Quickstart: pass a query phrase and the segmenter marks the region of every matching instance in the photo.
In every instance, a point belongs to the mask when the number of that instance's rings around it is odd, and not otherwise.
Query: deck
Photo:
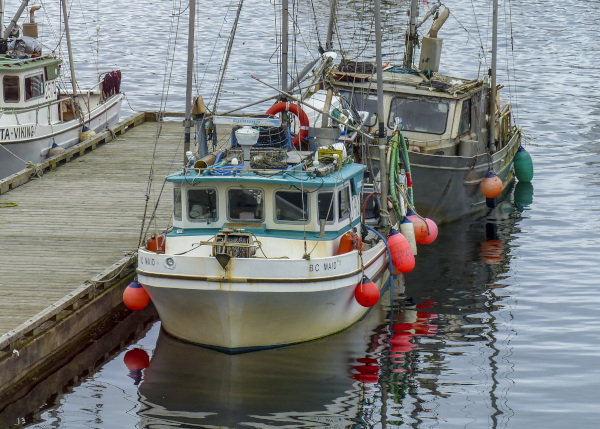
[[[15,372],[27,371],[27,365],[14,366],[15,356],[23,356],[21,352],[38,340],[42,332],[99,299],[112,285],[130,281],[135,268],[135,252],[138,246],[145,209],[149,173],[154,154],[154,184],[149,200],[148,213],[152,212],[155,200],[166,174],[180,167],[183,159],[183,128],[181,120],[163,122],[159,144],[155,146],[158,123],[152,121],[153,115],[141,113],[120,123],[110,131],[85,142],[43,165],[45,172],[41,177],[28,181],[31,172],[18,173],[7,180],[0,181],[0,227],[2,242],[0,249],[0,374],[0,387],[15,381]],[[48,353],[80,334],[77,327],[62,328],[62,338],[53,334],[54,344],[44,346],[31,353]],[[159,225],[164,226],[170,217],[171,198],[163,198],[157,210]],[[103,309],[96,305],[99,318],[104,310],[116,306],[124,285],[105,302]],[[93,322],[90,318],[91,311],[79,312],[80,327]]]

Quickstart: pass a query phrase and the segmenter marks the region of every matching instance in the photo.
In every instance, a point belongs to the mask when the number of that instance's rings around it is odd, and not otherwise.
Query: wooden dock
[[[180,168],[183,157],[183,129],[181,120],[161,122],[161,137],[156,146],[158,125],[152,114],[140,113],[40,166],[46,172],[40,177],[29,181],[32,171],[25,171],[0,182],[0,228],[2,240],[0,253],[0,390],[15,382],[34,367],[42,356],[48,358],[65,343],[77,337],[85,326],[90,326],[119,303],[123,289],[131,279],[145,210],[149,173],[154,154],[154,185],[149,197],[148,213],[151,213],[166,174]],[[171,199],[168,195],[158,207],[157,216],[161,226],[166,225],[171,215]],[[104,296],[104,303],[82,314],[84,310]],[[63,322],[78,311],[77,323],[68,325]],[[39,339],[52,328],[51,342]],[[115,287],[119,289],[108,296],[108,290]]]

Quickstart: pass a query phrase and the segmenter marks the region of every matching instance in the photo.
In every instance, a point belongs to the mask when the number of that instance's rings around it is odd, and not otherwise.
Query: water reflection
[[[515,335],[510,322],[504,319],[511,302],[503,283],[510,266],[512,243],[519,219],[510,200],[498,205],[488,217],[467,220],[442,227],[436,243],[419,248],[419,264],[406,278],[406,292],[396,296],[393,313],[386,305],[380,305],[363,320],[340,334],[307,344],[240,355],[227,355],[178,341],[161,332],[148,367],[139,386],[141,427],[209,425],[235,427],[245,425],[267,427],[367,427],[408,424],[417,427],[435,426],[442,419],[448,422],[488,421],[491,427],[505,427],[513,412],[507,404],[507,394],[512,385],[511,340]]]
[[[243,425],[288,425],[292,427],[311,427],[320,426],[345,427],[352,424],[352,418],[357,415],[360,398],[359,383],[364,382],[376,382],[378,369],[374,355],[383,343],[371,329],[374,325],[385,322],[381,304],[368,314],[367,318],[339,334],[321,340],[289,347],[236,355],[229,355],[176,340],[163,332],[159,334],[154,352],[139,388],[141,427],[155,427],[159,425],[213,425],[221,427],[239,427]]]

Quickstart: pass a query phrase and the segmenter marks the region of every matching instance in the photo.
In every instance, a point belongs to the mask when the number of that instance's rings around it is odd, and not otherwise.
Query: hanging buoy
[[[80,138],[80,142],[82,142],[96,135],[96,132],[92,130],[85,126],[83,126],[81,131]]]
[[[362,281],[356,286],[355,291],[355,299],[361,306],[366,307],[371,307],[375,305],[378,301],[380,296],[380,292],[376,284],[370,280],[367,276],[363,276]]]
[[[352,231],[349,231],[341,237],[340,242],[338,249],[337,255],[344,254],[356,249],[364,250],[364,245],[361,240],[360,236]]]
[[[514,168],[515,174],[519,182],[530,182],[532,179],[534,174],[533,167],[532,159],[529,153],[520,145],[514,158]]]
[[[503,189],[503,184],[499,177],[489,170],[485,177],[484,177],[480,183],[480,190],[483,195],[487,198],[494,198],[500,195]]]
[[[145,308],[148,304],[150,299],[148,294],[141,284],[136,281],[133,281],[128,285],[123,294],[123,301],[126,306],[131,310],[141,310]]]
[[[413,270],[415,265],[415,258],[409,243],[407,239],[401,234],[399,232],[392,229],[388,240],[388,245],[390,250],[393,266],[403,273],[407,273]]]
[[[420,241],[421,244],[429,244],[433,242],[437,238],[438,234],[438,228],[435,222],[429,218],[425,218],[426,223],[428,227],[425,238]]]
[[[414,229],[414,225],[409,219],[405,217],[403,221],[400,224],[400,231],[404,237],[408,240],[409,243],[414,256],[418,255],[417,254],[417,249]]]
[[[165,234],[161,234],[157,235],[156,233],[152,233],[151,237],[147,241],[147,245],[146,247],[149,252],[153,252],[157,253],[160,248],[161,253],[165,253],[165,241],[166,239]]]
[[[414,230],[414,234],[416,243],[421,243],[423,239],[427,236],[427,226],[425,221],[420,217],[413,212],[408,210],[406,218],[413,224]]]
[[[55,143],[53,143],[52,146],[48,152],[46,156],[46,158],[50,158],[54,156],[59,155],[65,152],[65,150],[64,148],[59,146]]]

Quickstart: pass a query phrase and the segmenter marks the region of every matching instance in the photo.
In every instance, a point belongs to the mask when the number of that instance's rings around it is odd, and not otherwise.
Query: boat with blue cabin
[[[151,299],[158,312],[163,330],[178,339],[232,353],[283,346],[312,340],[339,332],[358,321],[379,301],[381,296],[415,266],[414,252],[408,239],[398,232],[408,209],[406,176],[399,166],[398,140],[401,133],[396,126],[389,159],[374,170],[365,163],[356,162],[355,148],[374,144],[376,137],[343,123],[339,126],[353,131],[341,139],[339,127],[308,122],[303,106],[282,90],[273,98],[280,97],[264,114],[242,115],[217,114],[207,109],[201,97],[187,100],[184,140],[184,164],[180,170],[166,177],[166,183],[172,186],[172,225],[161,230],[152,219],[145,223],[138,253],[137,279],[125,289],[124,302],[130,309],[142,309]],[[302,126],[296,136],[289,134],[293,116]],[[282,20],[287,19],[288,9],[285,0],[282,5]],[[407,230],[414,244],[413,224]],[[193,46],[188,45],[188,58],[193,57]],[[191,17],[196,9],[192,0],[189,9]],[[287,87],[285,70],[282,74],[283,88]],[[375,176],[384,178],[378,182],[372,181]],[[190,18],[191,35],[194,20]],[[194,122],[196,133],[190,133]]]

